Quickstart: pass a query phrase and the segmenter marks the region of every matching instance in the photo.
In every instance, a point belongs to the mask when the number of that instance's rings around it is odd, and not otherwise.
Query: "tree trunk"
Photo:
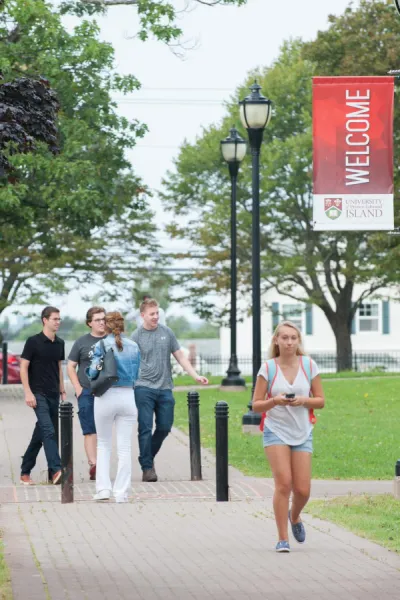
[[[333,329],[336,340],[337,364],[337,371],[352,370],[352,351],[351,328],[351,321],[349,324],[347,320],[348,319],[338,320]]]

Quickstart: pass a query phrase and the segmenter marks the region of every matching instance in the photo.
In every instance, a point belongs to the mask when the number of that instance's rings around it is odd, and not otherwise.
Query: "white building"
[[[353,353],[360,353],[360,358],[367,353],[375,353],[375,358],[371,362],[370,367],[386,364],[386,370],[400,370],[400,342],[398,333],[400,329],[400,303],[395,299],[395,291],[382,288],[379,292],[380,298],[369,297],[357,311],[353,323],[352,341]],[[263,305],[267,306],[262,315],[262,356],[266,358],[273,331],[280,321],[286,319],[293,321],[302,331],[306,351],[312,355],[329,354],[333,359],[336,354],[336,341],[330,325],[322,310],[315,305],[306,305],[280,294],[275,290],[271,290],[263,296]],[[237,356],[248,359],[239,366],[243,372],[251,372],[247,366],[248,360],[252,355],[252,316],[237,324]],[[221,328],[220,332],[221,354],[224,358],[230,355],[230,328]],[[359,287],[354,294],[354,298],[358,298],[363,288]]]

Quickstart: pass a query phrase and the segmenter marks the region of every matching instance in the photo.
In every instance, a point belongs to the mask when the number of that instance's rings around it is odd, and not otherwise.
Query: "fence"
[[[364,372],[372,370],[386,372],[400,372],[400,350],[386,351],[378,353],[374,352],[353,352],[352,357],[353,370],[359,372]],[[202,374],[221,376],[225,375],[229,364],[229,357],[200,355],[197,355],[197,367]],[[311,353],[311,356],[318,365],[320,372],[325,373],[333,373],[337,372],[337,357],[335,353]],[[242,375],[252,375],[252,359],[249,355],[248,357],[238,356],[238,365]]]
[[[352,357],[352,362],[353,370],[357,372],[364,372],[373,370],[390,373],[400,372],[400,350],[389,350],[391,351],[373,352],[353,352]],[[193,357],[192,365],[200,372],[205,375],[222,376],[226,374],[229,363],[229,357],[225,357],[218,355],[212,355],[198,354]],[[337,357],[335,353],[311,353],[311,357],[315,360],[321,373],[333,373],[337,372]],[[252,375],[252,356],[238,356],[238,365],[242,376]],[[183,370],[174,359],[172,362],[174,375],[182,374]],[[0,383],[4,383],[3,370],[3,361],[0,351]],[[19,383],[19,373],[16,375],[17,379],[11,379],[9,371],[8,376],[8,383]],[[67,379],[66,367],[67,361],[63,361],[64,378]],[[264,356],[262,360],[267,360]]]

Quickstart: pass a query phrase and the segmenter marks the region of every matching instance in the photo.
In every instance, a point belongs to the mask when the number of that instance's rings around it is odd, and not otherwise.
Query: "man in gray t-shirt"
[[[68,375],[74,387],[79,409],[78,414],[84,438],[84,445],[89,465],[90,480],[95,480],[96,473],[97,439],[94,415],[94,397],[91,390],[90,384],[85,372],[86,368],[90,365],[94,346],[101,339],[105,337],[105,309],[101,307],[92,307],[87,312],[86,319],[86,323],[90,329],[90,333],[81,336],[74,344],[68,357],[68,364],[67,369]]]
[[[154,458],[160,449],[163,442],[171,430],[173,423],[175,401],[172,392],[173,384],[171,366],[171,353],[188,374],[192,376],[194,380],[205,385],[209,383],[206,377],[199,376],[181,349],[172,330],[166,326],[159,324],[159,307],[157,301],[153,299],[146,299],[141,303],[140,310],[144,325],[133,333],[132,338],[138,345],[141,353],[141,364],[139,378],[136,383],[135,390],[135,398],[138,411],[138,434],[140,454],[139,461],[143,472],[142,481],[151,482],[157,481],[157,475],[154,468]],[[153,434],[153,425],[154,413],[156,424],[155,430]]]
[[[173,385],[171,363],[171,355],[181,349],[175,335],[170,328],[164,325],[159,324],[155,329],[147,329],[142,326],[133,333],[132,338],[139,346],[141,354],[141,363],[140,374],[136,386],[142,386],[154,389],[172,389]]]
[[[75,371],[76,366],[78,367],[77,374],[77,378],[80,386],[76,391],[77,397],[81,394],[84,388],[90,391],[90,383],[86,373],[86,368],[90,366],[92,360],[94,347],[99,340],[105,336],[103,335],[99,337],[93,336],[90,332],[77,339],[73,345],[68,357],[68,360],[77,365],[72,365]]]

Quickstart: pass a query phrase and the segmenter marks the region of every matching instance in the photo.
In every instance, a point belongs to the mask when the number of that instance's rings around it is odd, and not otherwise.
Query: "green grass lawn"
[[[397,379],[379,379],[367,378],[350,381],[343,380],[323,382],[327,406],[322,410],[316,412],[318,420],[314,433],[313,477],[323,479],[391,479],[394,475],[395,461],[400,458],[399,435],[400,411],[400,385]],[[217,400],[226,400],[229,404],[229,462],[246,474],[256,476],[271,476],[263,454],[261,435],[242,434],[242,419],[250,397],[250,391],[236,393],[204,388],[200,393],[201,438],[202,445],[213,450],[215,446],[215,421],[214,410]],[[188,432],[187,399],[187,392],[175,392],[176,400],[176,413],[175,424],[184,431]]]
[[[5,562],[4,557],[4,548],[2,540],[1,529],[0,532],[0,600],[12,600],[12,595],[11,582],[9,570]]]
[[[331,373],[321,374],[322,379],[337,379],[360,378],[393,377],[400,377],[400,373],[387,373],[377,370],[373,371],[361,372],[349,371],[345,371],[338,373]],[[194,385],[193,379],[188,375],[174,377],[174,386],[189,386]],[[205,374],[208,378],[210,384],[220,385],[224,376],[214,376]],[[243,378],[248,385],[252,382],[252,376],[244,376]]]
[[[400,502],[389,494],[371,497],[366,495],[360,496],[349,496],[319,501],[311,501],[304,511],[324,520],[330,521],[351,531],[357,535],[375,542],[395,552],[400,552]]]

